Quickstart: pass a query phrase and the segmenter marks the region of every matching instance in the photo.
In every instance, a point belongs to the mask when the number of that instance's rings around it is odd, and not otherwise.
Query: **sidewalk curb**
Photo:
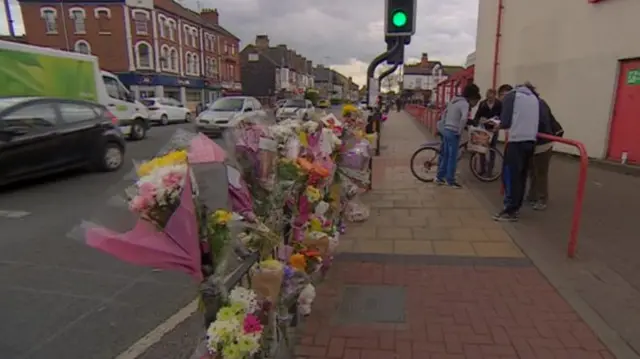
[[[617,359],[640,359],[640,355],[601,317],[599,313],[595,310],[572,289],[567,280],[562,274],[561,268],[544,258],[554,254],[550,253],[543,253],[543,250],[534,248],[528,244],[524,234],[517,230],[513,224],[507,223],[503,223],[503,228],[512,239],[513,241],[532,262],[537,269],[550,283],[594,332],[602,342],[611,352]],[[498,210],[486,197],[469,186],[469,192],[486,208],[491,208]],[[580,264],[574,261],[565,258],[564,263],[568,265]]]

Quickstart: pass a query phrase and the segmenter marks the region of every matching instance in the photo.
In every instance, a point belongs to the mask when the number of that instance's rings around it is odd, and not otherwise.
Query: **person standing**
[[[546,139],[538,138],[530,166],[529,173],[529,190],[527,196],[527,200],[534,210],[542,211],[546,209],[548,197],[548,181],[550,161],[553,153],[553,142]],[[540,98],[541,119],[542,123],[539,132],[549,134],[555,136],[562,137],[565,131],[555,118],[548,104],[541,98],[534,88],[530,89]]]
[[[507,93],[511,92],[513,89],[513,87],[511,85],[507,84],[502,84],[498,89],[498,93],[497,97],[500,102],[502,102]]]
[[[461,135],[467,124],[470,108],[474,107],[481,98],[478,86],[474,84],[469,84],[463,89],[462,96],[456,96],[448,103],[437,126],[443,140],[441,145],[437,176],[434,182],[439,185],[447,185],[453,188],[462,188],[455,178],[458,159],[458,153]]]
[[[494,122],[489,120],[495,118],[499,118],[501,111],[501,102],[496,98],[497,94],[493,88],[486,91],[486,98],[479,103],[476,113],[472,122],[474,126],[482,126],[487,130],[493,132],[495,131]],[[495,161],[496,153],[495,151],[490,151],[487,159],[487,154],[480,156],[480,162],[481,170],[479,171],[482,176],[487,175],[492,176]],[[496,149],[498,136],[494,135],[491,140],[490,144],[490,148]]]
[[[542,123],[541,116],[541,103],[529,82],[519,85],[512,91],[506,94],[502,102],[502,109],[499,129],[508,130],[509,132],[504,156],[503,173],[502,177],[504,188],[504,209],[492,217],[497,221],[517,221],[519,217],[519,212],[522,206],[525,194],[527,177],[531,158],[533,157],[537,134]]]

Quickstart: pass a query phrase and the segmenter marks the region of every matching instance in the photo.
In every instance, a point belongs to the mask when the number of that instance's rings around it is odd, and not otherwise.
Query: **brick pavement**
[[[503,229],[489,220],[489,215],[466,189],[435,188],[412,179],[408,167],[409,155],[424,138],[406,114],[393,114],[383,130],[383,155],[374,162],[374,189],[364,200],[372,206],[372,215],[366,223],[348,227],[332,269],[323,283],[318,286],[312,314],[305,322],[295,353],[297,359],[512,359],[613,358],[591,330],[522,253]]]

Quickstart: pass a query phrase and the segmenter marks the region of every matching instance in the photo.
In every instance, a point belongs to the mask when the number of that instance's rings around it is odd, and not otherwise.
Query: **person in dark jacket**
[[[485,99],[480,102],[474,118],[471,122],[474,126],[481,126],[490,131],[494,131],[493,122],[489,120],[495,117],[499,118],[501,110],[501,102],[496,97],[496,91],[492,89],[487,90]],[[489,158],[487,162],[487,155],[482,155],[480,158],[480,162],[481,170],[479,171],[481,176],[486,176],[484,175],[492,176],[496,155],[494,151],[489,152]],[[496,148],[498,136],[494,135],[489,146],[492,148]]]
[[[527,200],[535,210],[545,210],[547,206],[548,194],[548,179],[550,162],[553,152],[553,142],[546,139],[538,138],[536,144],[533,156],[531,160],[529,174],[529,190],[527,196]],[[540,100],[541,119],[546,123],[541,125],[539,132],[561,137],[564,132],[561,126],[555,118],[548,104],[539,95],[535,88],[531,86],[531,90],[536,94]]]
[[[507,84],[502,84],[498,89],[498,94],[497,96],[498,100],[502,102],[507,93],[511,92],[513,89],[513,87],[511,85]]]
[[[535,150],[537,133],[550,131],[550,120],[542,107],[541,102],[529,82],[518,86],[512,91],[506,94],[502,103],[502,110],[500,118],[500,129],[509,130],[509,134],[504,156],[503,173],[503,183],[505,192],[504,203],[504,209],[492,218],[497,221],[517,221],[519,217],[519,212],[524,200],[529,166]]]

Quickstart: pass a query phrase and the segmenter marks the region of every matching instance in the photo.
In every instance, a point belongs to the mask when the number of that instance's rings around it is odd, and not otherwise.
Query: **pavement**
[[[548,280],[527,256],[509,228],[491,221],[491,209],[467,187],[457,190],[423,183],[413,179],[408,167],[410,154],[426,139],[418,125],[404,113],[392,113],[383,128],[381,156],[374,159],[373,188],[362,200],[372,208],[369,220],[361,224],[350,224],[341,240],[338,254],[325,282],[318,286],[312,314],[305,323],[301,339],[296,349],[296,357],[302,359],[338,358],[347,359],[400,359],[581,358],[614,358],[589,325]]]
[[[189,124],[152,128],[146,140],[128,143],[126,167],[115,173],[70,173],[2,188],[0,192],[0,316],[0,357],[9,359],[112,359],[195,298],[194,281],[182,275],[132,266],[88,247],[79,239],[71,239],[66,234],[83,219],[87,219],[106,205],[107,193],[116,190],[123,176],[131,170],[133,161],[149,158],[167,143],[174,131]]]

